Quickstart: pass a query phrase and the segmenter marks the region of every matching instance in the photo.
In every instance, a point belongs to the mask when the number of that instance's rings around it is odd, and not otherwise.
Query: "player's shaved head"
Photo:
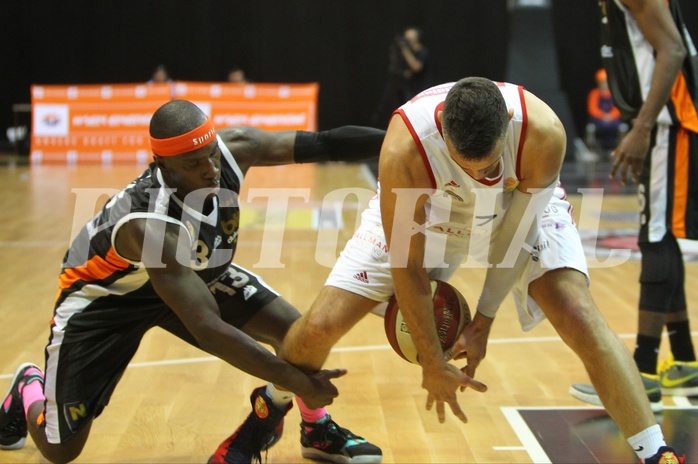
[[[192,102],[184,100],[173,100],[160,107],[153,115],[150,122],[149,132],[151,136],[159,139],[163,139],[178,136],[188,132],[200,126],[206,121],[207,117],[203,111]]]

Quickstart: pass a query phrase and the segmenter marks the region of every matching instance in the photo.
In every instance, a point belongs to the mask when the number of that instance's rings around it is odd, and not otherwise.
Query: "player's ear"
[[[510,121],[513,117],[514,113],[514,109],[512,108],[510,108],[508,112],[508,117]]]
[[[442,115],[443,111],[442,110],[438,110],[440,111],[437,111],[437,119],[440,125],[442,122]],[[512,114],[513,116],[513,113]]]
[[[167,169],[167,164],[163,157],[153,154],[153,159],[155,163],[156,166],[162,171],[166,171]]]

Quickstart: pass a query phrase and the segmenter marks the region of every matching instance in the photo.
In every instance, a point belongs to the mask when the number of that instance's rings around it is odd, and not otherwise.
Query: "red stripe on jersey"
[[[419,151],[430,178],[431,184],[433,189],[437,189],[435,178],[432,170],[425,150],[419,138],[410,122],[408,118],[402,109],[399,109],[394,112],[400,115],[406,126],[410,132],[415,143]]]
[[[526,104],[524,96],[524,88],[520,85],[518,89],[521,105],[522,114],[522,118],[521,133],[518,147],[516,157],[516,175],[518,180],[522,179],[521,172],[521,167],[522,153],[526,137],[528,120],[527,115]]]

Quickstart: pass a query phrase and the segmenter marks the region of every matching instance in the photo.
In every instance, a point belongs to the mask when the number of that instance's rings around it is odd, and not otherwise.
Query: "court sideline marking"
[[[186,358],[166,360],[130,363],[127,368],[162,366],[169,365],[188,364],[217,361],[224,362],[215,356],[207,356],[205,357]],[[527,343],[550,342],[563,342],[559,337],[549,336],[551,337],[509,338],[493,339],[489,341],[489,344],[506,344]],[[334,353],[340,353],[359,352],[388,350],[392,349],[390,345],[364,345],[366,346],[343,347],[335,347],[330,351]],[[619,338],[631,339],[637,336],[635,334],[619,334]],[[0,374],[0,379],[7,379],[12,378],[14,374]],[[692,337],[698,337],[698,332],[691,332]]]

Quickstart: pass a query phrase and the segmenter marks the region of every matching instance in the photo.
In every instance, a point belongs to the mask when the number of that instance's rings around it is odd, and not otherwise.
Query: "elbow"
[[[677,71],[680,69],[682,64],[686,58],[688,54],[688,52],[682,41],[679,41],[672,44],[670,51],[670,55],[672,60],[676,65]]]

